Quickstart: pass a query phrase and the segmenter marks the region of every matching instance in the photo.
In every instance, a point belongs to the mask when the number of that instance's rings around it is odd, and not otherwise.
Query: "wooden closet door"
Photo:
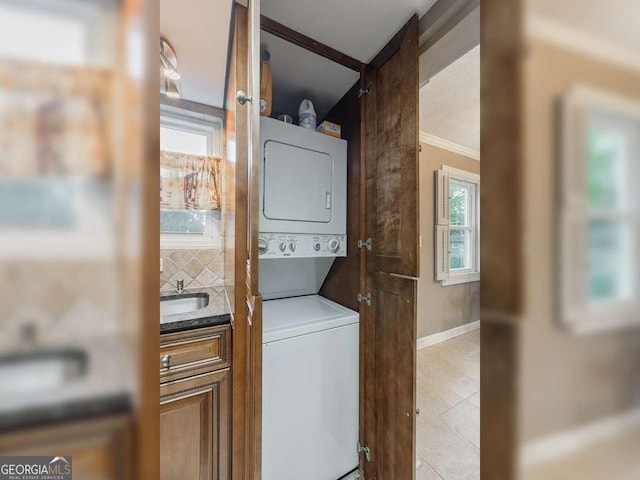
[[[232,466],[231,473],[233,480],[260,480],[261,454],[262,300],[258,290],[258,215],[260,115],[259,111],[260,53],[260,0],[249,0],[246,7],[234,3],[233,43],[230,58],[226,99],[227,162],[225,172],[227,184],[225,216],[225,279],[232,287],[226,287],[229,298],[233,298],[233,401]]]
[[[363,141],[365,162],[365,225],[367,237],[372,239],[373,249],[367,253],[367,271],[384,272],[417,278],[419,274],[418,160],[419,152],[418,108],[419,102],[418,51],[418,21],[416,15],[380,53],[367,68],[365,74],[365,88],[369,88],[369,93],[364,96],[364,137]]]
[[[252,99],[248,105],[248,209],[246,279],[245,284],[247,310],[246,323],[247,330],[246,377],[246,401],[247,417],[246,440],[247,464],[246,479],[257,480],[261,479],[262,414],[262,300],[258,287],[258,278],[259,195],[260,130],[260,0],[248,0],[248,77],[247,86],[249,95]]]
[[[247,267],[248,195],[248,126],[249,106],[239,104],[236,98],[238,90],[247,91],[248,71],[248,8],[234,2],[233,19],[233,33],[228,70],[228,80],[225,101],[225,120],[226,150],[224,174],[225,188],[224,224],[225,234],[225,286],[232,309],[232,357],[232,418],[231,479],[236,480],[245,480],[247,468],[247,439],[246,435],[249,412],[247,406],[247,338],[249,334],[245,280]]]
[[[366,69],[362,83],[363,89],[368,89],[362,105],[365,184],[364,193],[365,238],[372,238],[372,249],[364,254],[363,288],[370,297],[370,304],[361,305],[361,417],[360,442],[369,449],[370,456],[361,453],[360,462],[365,478],[381,480],[394,479],[413,480],[415,476],[416,285],[418,273],[418,147],[418,19],[415,15],[380,53]]]

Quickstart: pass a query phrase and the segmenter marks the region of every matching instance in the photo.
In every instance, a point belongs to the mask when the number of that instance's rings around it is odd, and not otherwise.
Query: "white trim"
[[[556,21],[537,14],[527,14],[525,23],[527,36],[560,46],[610,64],[615,64],[626,69],[640,71],[640,56],[635,52],[617,44],[582,30],[573,28]]]
[[[456,153],[480,161],[480,152],[476,150],[469,148],[447,140],[424,132],[420,132],[419,137],[420,141],[429,145]]]
[[[628,117],[635,121],[640,120],[640,101],[636,98],[624,95],[583,84],[574,84],[570,89],[565,98],[568,105],[579,107],[583,109],[592,108],[603,110],[607,114],[616,114],[621,116]]]
[[[614,438],[630,430],[640,427],[640,408],[617,415],[609,417],[569,430],[525,443],[521,449],[519,457],[520,467],[530,467],[537,464],[566,456],[591,446]]]
[[[196,123],[206,128],[210,128],[212,126],[217,126],[221,127],[224,119],[221,117],[201,112],[199,112],[161,103],[160,108],[161,117],[177,119],[191,123]]]
[[[474,213],[470,217],[472,226],[455,226],[449,225],[442,227],[436,225],[435,252],[436,266],[435,279],[441,282],[441,286],[447,286],[480,281],[480,212],[479,208],[480,188],[480,175],[445,165],[441,165],[439,172],[444,172],[449,180],[449,184],[454,183],[472,185],[472,204],[469,210]],[[445,272],[438,272],[440,256],[440,250],[445,247],[439,243],[443,239],[439,236],[438,228],[446,228],[448,232],[454,229],[460,229],[470,231],[473,240],[471,252],[472,266],[468,268],[451,270],[448,264]],[[439,223],[441,209],[437,203],[442,201],[441,195],[437,195],[436,204],[436,216]],[[447,194],[447,207],[445,211],[449,211],[450,198]],[[451,247],[447,244],[446,248]]]
[[[455,271],[449,270],[449,278],[441,281],[441,286],[448,286],[466,283],[476,282],[480,281],[480,273],[478,272],[460,273],[456,274]]]
[[[460,169],[448,166],[449,165],[441,165],[441,170],[449,173],[451,177],[459,179],[466,180],[472,183],[480,183],[480,175],[475,173]]]
[[[477,329],[480,328],[480,320],[477,320],[470,323],[459,326],[445,331],[419,338],[417,342],[417,349],[419,350],[433,345],[453,338]]]
[[[199,249],[220,249],[221,247],[220,242],[213,239],[195,239],[191,240],[185,239],[177,239],[165,238],[173,234],[162,234],[160,250]]]
[[[570,319],[565,317],[564,324],[570,332],[576,335],[585,335],[598,334],[609,331],[627,329],[638,329],[640,326],[640,318],[634,313],[638,310],[634,307],[633,309],[620,315],[603,314],[595,315],[584,314],[580,317],[576,316]],[[602,320],[607,317],[607,321]]]

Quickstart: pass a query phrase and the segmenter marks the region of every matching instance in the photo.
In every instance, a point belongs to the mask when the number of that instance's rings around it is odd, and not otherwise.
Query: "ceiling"
[[[414,12],[421,16],[434,4],[435,0],[352,0],[345,2],[341,0],[261,0],[261,9],[263,14],[289,27],[330,46],[363,62],[369,62],[393,36]],[[232,0],[160,0],[160,32],[172,44],[178,57],[183,99],[223,108],[228,42]],[[274,113],[284,112],[296,117],[298,104],[308,96],[314,103],[320,120],[327,112],[358,79],[356,73],[266,33],[262,31],[261,44],[270,51],[273,76]],[[475,150],[479,149],[479,53],[468,54],[431,79],[430,83],[421,89],[420,112],[420,126],[423,131]]]
[[[561,23],[575,29],[583,31],[617,45],[635,51],[640,51],[640,35],[638,31],[640,23],[640,11],[637,0],[546,0],[526,0],[527,11]]]
[[[437,0],[322,0],[261,0],[261,13],[268,17],[281,23],[362,62],[369,62],[386,44],[415,12],[421,17]]]
[[[270,64],[272,73],[273,97],[273,109],[272,116],[282,113],[287,113],[295,119],[298,115],[298,108],[301,101],[305,98],[309,98],[314,104],[318,120],[322,119],[328,112],[340,99],[359,79],[359,74],[356,72],[267,33],[262,31],[261,40],[261,48],[266,49],[270,52],[271,56]]]
[[[352,0],[345,2],[341,0],[261,0],[261,13],[285,25],[363,62],[371,60],[415,12],[422,16],[437,0]],[[160,0],[160,32],[172,45],[178,57],[182,95],[184,99],[217,107],[223,107],[228,43],[232,0]],[[274,107],[293,116],[297,116],[297,105],[307,95],[314,103],[320,119],[356,81],[357,75],[347,69],[262,32],[262,44],[272,52],[272,69],[274,77]]]
[[[480,46],[477,46],[430,79],[430,81],[420,89],[420,131],[478,152],[480,148]]]
[[[172,44],[178,59],[178,69],[182,77],[181,82],[182,98],[215,107],[223,107],[228,42],[232,0],[160,0],[160,33]]]

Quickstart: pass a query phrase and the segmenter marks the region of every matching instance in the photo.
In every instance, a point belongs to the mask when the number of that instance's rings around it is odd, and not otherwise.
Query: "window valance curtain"
[[[216,157],[192,155],[180,153],[161,151],[160,156],[160,175],[161,179],[160,200],[161,209],[180,210],[220,210],[220,199],[221,191],[220,182],[221,176],[220,171],[221,159]]]

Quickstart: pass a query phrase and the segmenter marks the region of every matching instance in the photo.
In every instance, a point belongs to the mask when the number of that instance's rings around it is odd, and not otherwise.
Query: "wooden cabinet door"
[[[124,480],[133,478],[133,461],[131,454],[133,448],[132,421],[130,417],[124,415],[99,419],[78,421],[65,424],[26,430],[0,436],[0,456],[28,456],[33,455],[53,457],[59,455],[72,456],[73,478],[77,480]]]
[[[383,480],[390,479],[415,479],[415,397],[416,355],[416,282],[418,274],[418,147],[418,19],[415,15],[380,53],[366,69],[362,87],[368,89],[362,105],[365,184],[365,237],[372,238],[372,250],[366,252],[364,263],[364,289],[370,296],[370,305],[361,307],[361,402],[360,442],[369,449],[369,455],[361,454],[360,462],[366,478]]]
[[[229,401],[228,369],[166,383],[161,386],[160,429],[160,480],[225,480],[229,478],[229,428],[230,424]]]
[[[226,96],[227,170],[227,195],[234,195],[226,201],[225,229],[228,233],[225,238],[225,279],[234,286],[228,292],[233,300],[233,394],[232,475],[234,480],[256,480],[260,478],[261,453],[261,408],[262,300],[258,290],[258,210],[260,138],[260,0],[248,0],[246,7],[234,2],[234,29]],[[240,101],[239,92],[251,100]]]
[[[364,366],[364,383],[361,398],[363,443],[370,449],[371,455],[369,462],[365,457],[363,463],[365,478],[413,480],[415,473],[415,411],[416,399],[415,384],[416,366],[415,362],[416,340],[416,281],[383,273],[373,273],[367,276],[367,291],[371,293],[371,305],[366,307],[364,337],[361,341],[365,343]]]

